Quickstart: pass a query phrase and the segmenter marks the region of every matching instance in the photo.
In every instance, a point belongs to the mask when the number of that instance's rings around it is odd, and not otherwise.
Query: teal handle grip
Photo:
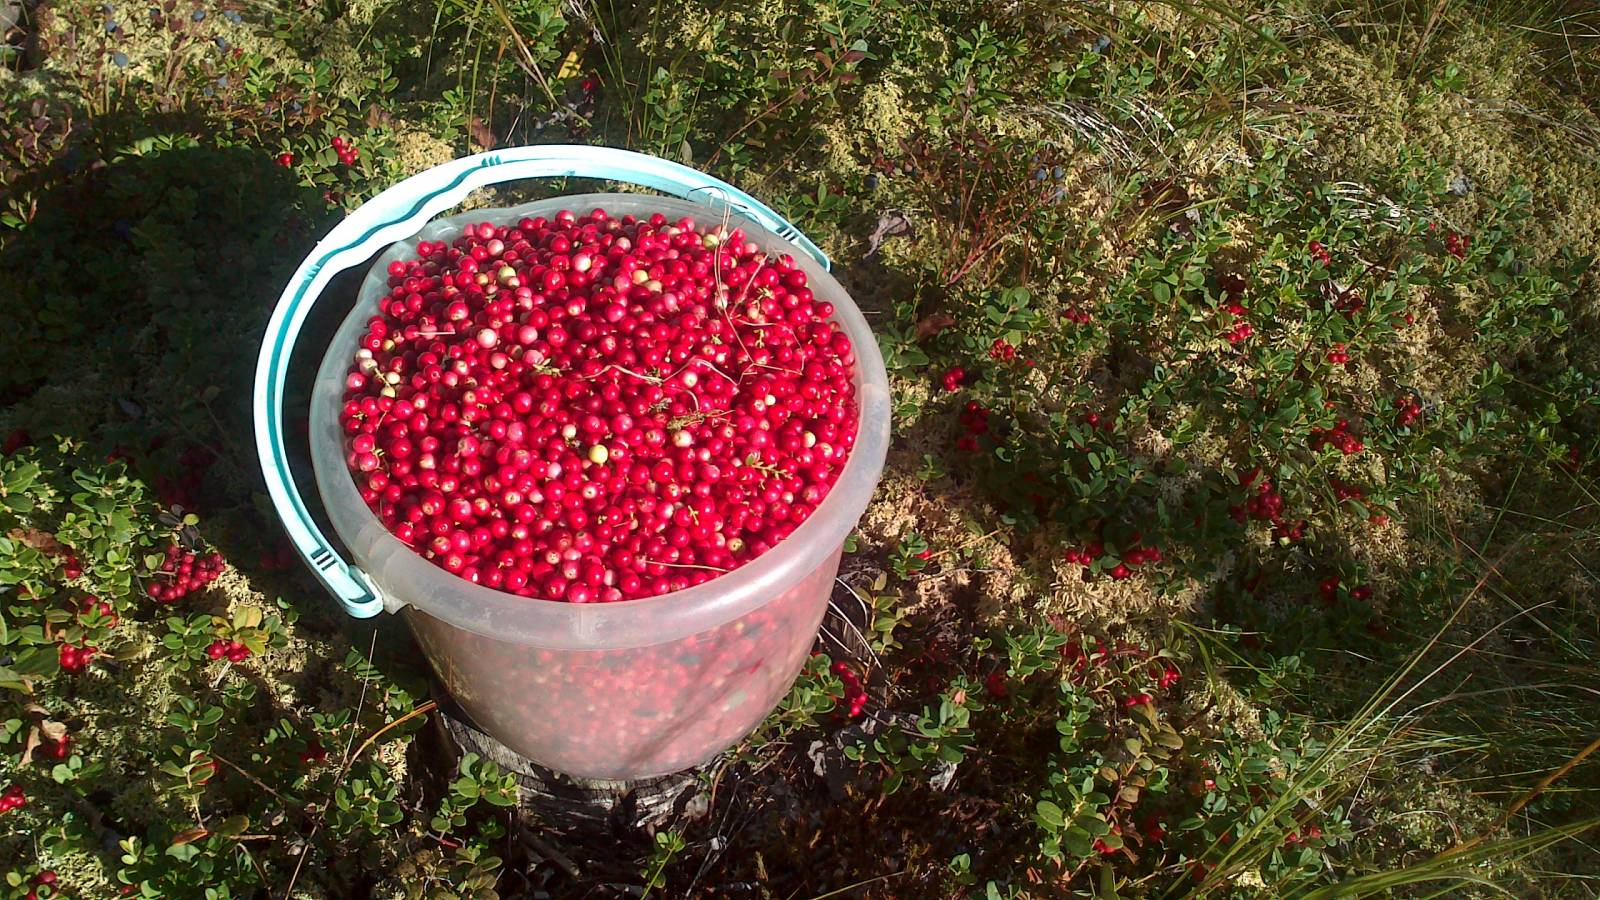
[[[319,580],[354,618],[373,617],[386,608],[384,597],[365,572],[341,558],[310,516],[290,474],[283,432],[283,397],[289,359],[309,311],[334,276],[415,233],[438,214],[460,203],[470,192],[482,186],[520,179],[582,177],[629,183],[714,206],[720,203],[798,246],[828,269],[830,262],[820,249],[782,216],[738,188],[689,167],[644,154],[612,148],[571,145],[548,145],[508,148],[461,158],[405,179],[361,205],[328,233],[302,262],[272,311],[257,364],[252,404],[257,452],[271,501],[295,548]]]

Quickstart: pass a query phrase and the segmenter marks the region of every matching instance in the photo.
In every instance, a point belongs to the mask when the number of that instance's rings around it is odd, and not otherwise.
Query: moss
[[[457,153],[453,146],[426,130],[400,127],[392,139],[394,151],[393,163],[403,176],[414,174],[456,159]]]
[[[1303,53],[1308,77],[1300,99],[1324,111],[1316,167],[1331,180],[1347,180],[1355,173],[1399,171],[1406,150],[1417,147],[1473,181],[1474,190],[1442,213],[1466,233],[1487,218],[1494,203],[1516,181],[1528,186],[1540,218],[1528,224],[1522,243],[1540,260],[1549,260],[1564,248],[1592,248],[1600,237],[1600,221],[1591,212],[1600,205],[1600,181],[1594,178],[1600,143],[1600,123],[1591,112],[1568,106],[1558,119],[1527,103],[1548,95],[1548,88],[1513,63],[1531,52],[1528,43],[1509,30],[1468,26],[1451,39],[1439,63],[1460,65],[1467,85],[1462,94],[1443,93],[1407,80],[1393,45],[1378,43],[1347,44],[1332,38],[1319,39]]]

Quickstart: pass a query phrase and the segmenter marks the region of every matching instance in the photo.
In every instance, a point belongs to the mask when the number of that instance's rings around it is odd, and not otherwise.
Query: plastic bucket
[[[606,148],[552,146],[517,148],[457,160],[406,180],[365,204],[331,232],[306,259],[272,314],[258,366],[255,397],[257,444],[272,501],[300,555],[353,616],[368,617],[383,611],[402,614],[443,685],[474,723],[514,751],[548,768],[583,778],[632,779],[668,774],[702,763],[747,734],[780,702],[805,660],[828,602],[844,539],[861,516],[881,473],[889,435],[889,389],[877,345],[861,313],[827,269],[827,259],[791,225],[746,194],[692,169],[644,155]],[[345,372],[361,329],[387,288],[384,266],[422,241],[454,237],[465,222],[507,220],[598,207],[616,215],[658,212],[715,222],[731,219],[766,251],[793,254],[818,298],[828,300],[856,349],[859,422],[857,442],[836,484],[814,513],[777,547],[741,568],[689,589],[651,598],[606,604],[573,604],[525,598],[474,585],[434,566],[393,537],[361,500],[346,466],[338,416]],[[327,349],[313,387],[309,436],[317,486],[330,521],[352,557],[346,563],[311,520],[289,474],[283,442],[282,397],[287,360],[306,314],[330,278],[398,240],[374,265],[353,308]],[[691,200],[636,194],[592,194],[557,198],[503,210],[476,210],[429,223],[479,185],[527,177],[598,177],[656,188]]]

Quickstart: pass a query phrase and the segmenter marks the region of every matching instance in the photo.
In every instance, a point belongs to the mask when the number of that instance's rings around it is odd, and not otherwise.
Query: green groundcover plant
[[[1597,588],[1600,371],[1592,249],[1600,238],[1595,13],[1564,4],[911,2],[888,0],[637,5],[535,1],[37,4],[0,15],[0,712],[0,869],[8,897],[555,897],[1593,896],[1600,746]],[[703,167],[769,201],[827,249],[879,338],[894,393],[894,441],[878,496],[853,534],[816,655],[768,722],[697,776],[705,809],[652,830],[577,831],[518,808],[517,779],[445,738],[425,668],[401,627],[341,622],[281,537],[255,472],[247,404],[256,350],[272,303],[295,265],[336,218],[397,179],[468,152],[539,141],[625,146]],[[471,197],[481,207],[595,187],[576,183],[519,186]],[[291,437],[304,441],[305,380],[290,385]]]

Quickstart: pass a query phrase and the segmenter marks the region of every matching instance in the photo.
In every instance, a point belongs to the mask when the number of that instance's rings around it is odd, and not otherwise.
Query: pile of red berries
[[[1464,259],[1470,246],[1470,237],[1453,232],[1449,232],[1445,238],[1444,247],[1447,253],[1458,259]]]
[[[1332,429],[1313,428],[1309,443],[1310,449],[1317,452],[1330,445],[1334,446],[1347,456],[1361,452],[1364,448],[1364,443],[1349,431],[1349,420],[1340,418]]]
[[[1326,359],[1330,364],[1341,365],[1349,362],[1350,357],[1345,344],[1339,343],[1334,346],[1326,355]]]
[[[238,641],[218,639],[210,644],[206,651],[209,658],[213,660],[220,660],[226,658],[229,662],[239,663],[250,657],[250,651],[246,646]]]
[[[843,661],[835,661],[831,667],[831,671],[840,678],[844,686],[844,693],[843,700],[847,707],[849,717],[855,718],[861,715],[867,702],[867,694],[863,687],[859,677],[851,666]]]
[[[1093,318],[1091,313],[1086,310],[1076,307],[1070,307],[1063,313],[1063,317],[1066,321],[1078,324],[1087,324],[1091,322]]]
[[[1016,356],[1017,348],[1013,345],[1001,338],[997,338],[991,345],[989,352],[989,356],[996,361],[1010,361],[1014,360]]]
[[[10,785],[0,796],[0,814],[27,806],[27,800],[23,788],[19,785]]]
[[[854,349],[791,256],[770,257],[738,229],[702,228],[690,219],[614,217],[599,211],[467,226],[454,242],[418,242],[415,259],[392,262],[379,314],[370,318],[346,378],[340,422],[348,440],[346,460],[364,500],[396,537],[440,567],[475,583],[525,596],[574,602],[614,601],[659,595],[701,583],[764,554],[809,517],[837,480],[856,438]]]
[[[72,580],[81,577],[83,573],[81,562],[77,556],[69,552],[63,561],[62,566],[62,577],[68,580]]]
[[[1253,326],[1248,322],[1241,322],[1223,333],[1223,337],[1231,344],[1235,345],[1239,344],[1248,339],[1254,334]]]
[[[351,140],[336,136],[331,140],[331,146],[336,153],[341,164],[348,166],[353,165],[359,158],[359,151]]]
[[[956,443],[956,448],[964,452],[974,452],[978,449],[977,438],[990,430],[990,413],[976,401],[970,401],[964,405],[958,419],[964,431]]]
[[[1410,427],[1422,413],[1422,407],[1420,402],[1415,396],[1403,395],[1395,398],[1394,405],[1397,412],[1395,420],[1396,426],[1402,428]]]
[[[169,576],[173,579],[167,582],[152,580],[146,587],[147,595],[158,602],[171,603],[183,598],[193,591],[204,588],[220,577],[224,564],[223,556],[215,552],[203,557],[176,544],[171,544],[165,550],[165,559],[160,568],[159,576]]]
[[[1324,245],[1317,241],[1313,240],[1308,243],[1307,249],[1312,258],[1325,267],[1331,265],[1331,256],[1328,250]]]
[[[966,371],[961,366],[953,366],[945,371],[941,377],[941,381],[944,391],[953,392],[959,391],[966,381],[967,375]]]
[[[85,670],[99,650],[93,645],[76,646],[64,643],[59,648],[58,656],[61,669],[72,674],[80,673]]]
[[[328,753],[318,739],[314,738],[307,743],[307,747],[298,754],[300,762],[304,765],[309,766],[323,762]]]

